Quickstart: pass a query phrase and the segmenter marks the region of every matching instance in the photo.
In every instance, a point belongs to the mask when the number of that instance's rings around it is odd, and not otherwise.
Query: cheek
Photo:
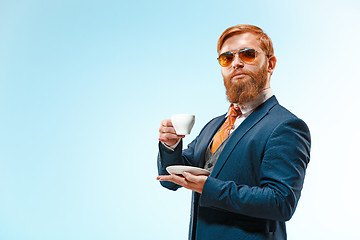
[[[258,75],[258,74],[263,72],[265,70],[266,72],[266,66],[263,65],[265,64],[260,64],[258,65],[249,65],[248,70],[247,68],[248,73],[252,73],[249,75],[255,76],[253,75]]]
[[[223,67],[222,66],[221,71],[223,78],[227,78],[229,76],[230,72],[228,68]]]

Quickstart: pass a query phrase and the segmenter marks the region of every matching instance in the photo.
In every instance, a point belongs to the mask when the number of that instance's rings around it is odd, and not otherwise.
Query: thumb
[[[183,174],[182,174],[185,178],[187,180],[191,182],[196,182],[197,178],[196,179],[196,175],[194,175],[188,172],[183,172]]]

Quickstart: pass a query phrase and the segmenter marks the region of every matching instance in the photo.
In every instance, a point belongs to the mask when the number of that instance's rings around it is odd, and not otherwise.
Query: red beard
[[[259,94],[264,88],[266,84],[267,77],[267,73],[266,68],[260,70],[259,73],[240,71],[248,75],[243,78],[232,81],[231,77],[228,79],[224,79],[224,84],[226,89],[226,93],[228,100],[232,103],[244,104],[249,102],[256,98]]]

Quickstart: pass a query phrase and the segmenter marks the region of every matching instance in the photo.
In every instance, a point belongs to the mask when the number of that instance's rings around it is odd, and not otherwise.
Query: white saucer
[[[206,175],[206,176],[210,175],[210,172],[207,170],[200,168],[191,166],[177,165],[172,165],[174,166],[169,166],[165,169],[171,174],[180,174],[180,175],[185,171],[191,173],[195,175]]]

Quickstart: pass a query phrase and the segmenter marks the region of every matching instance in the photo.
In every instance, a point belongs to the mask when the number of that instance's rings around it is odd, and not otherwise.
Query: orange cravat
[[[214,153],[216,150],[221,144],[228,136],[234,124],[237,117],[241,115],[241,110],[233,105],[231,105],[230,110],[229,116],[228,117],[218,132],[215,134],[211,148],[211,152]]]

